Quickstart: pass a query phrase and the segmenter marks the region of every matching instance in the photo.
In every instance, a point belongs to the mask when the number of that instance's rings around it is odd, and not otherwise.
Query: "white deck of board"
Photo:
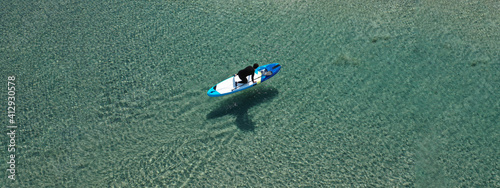
[[[261,73],[259,72],[256,73],[258,74],[254,74],[254,81],[258,82],[257,83],[253,83],[251,80],[251,75],[247,76],[248,83],[242,84],[240,83],[238,84],[236,90],[235,87],[236,86],[235,82],[238,82],[242,80],[237,76],[235,77],[233,76],[217,84],[216,91],[220,93],[220,94],[224,94],[238,91],[243,90],[256,84],[260,83],[261,77]]]

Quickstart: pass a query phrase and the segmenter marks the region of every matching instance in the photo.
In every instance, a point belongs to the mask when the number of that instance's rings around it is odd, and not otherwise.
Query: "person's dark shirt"
[[[238,74],[238,75],[240,78],[245,77],[249,75],[251,75],[252,81],[253,83],[254,79],[254,75],[255,69],[251,66],[250,66],[246,67],[246,68],[239,71]]]

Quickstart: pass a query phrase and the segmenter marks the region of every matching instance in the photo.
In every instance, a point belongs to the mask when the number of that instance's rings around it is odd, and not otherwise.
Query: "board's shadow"
[[[277,96],[279,92],[274,88],[270,88],[261,87],[233,96],[219,103],[217,108],[212,111],[207,115],[207,119],[212,119],[220,117],[227,115],[232,115],[236,116],[236,122],[237,126],[240,130],[249,131],[253,131],[255,127],[255,123],[251,119],[248,114],[248,111],[251,107],[269,100]]]

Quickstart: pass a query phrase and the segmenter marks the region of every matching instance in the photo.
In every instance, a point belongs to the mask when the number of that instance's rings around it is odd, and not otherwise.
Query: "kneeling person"
[[[244,84],[248,82],[247,78],[246,77],[250,75],[251,75],[252,82],[255,83],[254,79],[254,75],[255,69],[259,67],[259,65],[258,64],[254,64],[253,67],[249,66],[244,69],[240,70],[237,74],[237,76],[242,80],[236,83],[242,83]]]

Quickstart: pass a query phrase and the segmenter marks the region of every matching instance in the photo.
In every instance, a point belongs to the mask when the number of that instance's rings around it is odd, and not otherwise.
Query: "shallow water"
[[[182,187],[242,186],[271,187],[331,186],[340,187],[500,187],[499,164],[500,61],[500,26],[499,3],[495,1],[312,1],[210,1],[91,2],[85,3],[61,1],[39,2],[2,2],[0,75],[4,81],[4,105],[7,100],[7,76],[16,75],[16,153],[8,152],[8,119],[6,115],[0,117],[4,125],[0,163],[6,170],[10,154],[16,154],[16,181],[10,180],[6,171],[1,181],[4,187],[107,187]],[[246,66],[254,64],[280,63],[283,67],[278,75],[254,88],[228,96],[212,98],[205,95],[210,87]]]

